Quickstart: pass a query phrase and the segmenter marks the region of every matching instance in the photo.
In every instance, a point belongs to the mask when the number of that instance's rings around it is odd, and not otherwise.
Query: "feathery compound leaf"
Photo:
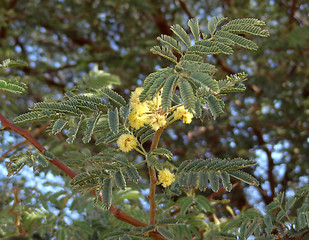
[[[254,185],[258,186],[259,184],[257,180],[252,176],[245,172],[237,170],[233,171],[228,171],[227,173],[231,176],[244,182],[251,185],[251,184]]]
[[[139,178],[140,178],[138,173],[134,165],[129,165],[131,166],[127,166],[125,169],[127,174],[129,178],[132,182],[137,183],[139,182]]]
[[[174,34],[178,36],[181,41],[188,47],[192,44],[191,43],[190,37],[186,32],[180,25],[176,24],[171,27],[171,29],[174,33]]]
[[[191,172],[193,171],[189,172],[186,185],[190,188],[195,188],[197,183],[197,173],[195,172]]]
[[[241,36],[239,36],[235,34],[225,31],[217,31],[216,34],[216,36],[224,38],[226,38],[232,41],[236,44],[242,47],[252,50],[257,50],[258,48],[257,44],[252,41],[245,38]]]
[[[180,92],[181,97],[184,103],[184,107],[190,111],[192,112],[194,108],[195,104],[195,102],[193,98],[194,96],[193,91],[191,86],[188,82],[188,81],[181,79],[178,80],[178,85]]]
[[[249,25],[264,26],[267,24],[263,21],[258,19],[250,18],[243,18],[241,19],[235,19],[228,22],[225,26],[232,25],[236,25],[234,24],[238,25],[242,24]]]
[[[123,190],[126,188],[126,182],[123,175],[121,171],[117,171],[117,173],[116,171],[114,175],[116,186],[117,184],[117,187]]]
[[[102,197],[102,202],[105,208],[108,209],[109,209],[111,205],[112,191],[112,180],[110,178],[106,178],[103,180]]]
[[[221,28],[221,30],[231,32],[229,33],[244,34],[249,34],[263,37],[267,37],[269,34],[270,33],[266,30],[262,30],[260,27],[251,25],[247,25],[239,24],[241,25],[235,24],[229,24],[231,25],[226,25]]]
[[[181,43],[179,42],[175,39],[167,35],[162,35],[159,37],[157,37],[158,40],[166,44],[176,51],[177,52],[182,55],[182,50]]]
[[[199,45],[204,46],[210,48],[214,47],[218,48],[221,53],[225,54],[230,55],[234,53],[233,49],[229,46],[227,45],[216,41],[216,39],[212,41],[206,40],[202,40],[197,42],[196,45]]]
[[[229,174],[225,172],[220,172],[220,177],[222,181],[223,187],[224,187],[226,191],[230,192],[232,189],[232,185],[231,183]]]
[[[184,61],[185,60],[190,62],[194,62],[203,63],[203,57],[199,55],[195,54],[186,53],[185,55],[181,57],[180,61]]]
[[[208,106],[214,119],[218,118],[216,117],[222,114],[223,112],[223,110],[217,98],[216,98],[212,95],[211,95],[207,97],[206,100]]]
[[[153,150],[150,155],[157,155],[165,157],[169,160],[171,160],[173,156],[173,154],[168,150],[164,148],[158,148],[154,150]]]
[[[211,76],[206,73],[200,72],[195,72],[190,75],[188,75],[189,79],[196,81],[202,85],[200,86],[205,86],[209,88],[214,92],[219,92],[219,89],[218,82],[210,77]]]
[[[154,54],[160,55],[161,56],[175,63],[177,63],[177,59],[175,55],[171,52],[171,50],[163,46],[162,47],[158,46],[155,46],[151,48],[151,52]]]
[[[52,130],[52,134],[56,134],[60,133],[65,126],[68,122],[69,121],[65,121],[61,119],[58,119],[53,125]]]
[[[155,130],[151,129],[149,129],[149,130],[145,132],[145,133],[141,135],[140,140],[141,144],[143,144],[148,141],[148,140],[154,136],[155,132]]]
[[[209,180],[211,187],[211,189],[215,192],[217,192],[219,189],[219,178],[216,172],[212,171],[210,171],[209,174]]]
[[[83,102],[87,102],[93,104],[97,106],[104,106],[105,104],[106,103],[99,98],[94,96],[80,95],[75,95],[69,98],[72,100],[75,100]]]
[[[53,110],[57,112],[63,112],[74,115],[79,115],[83,113],[79,110],[79,109],[74,106],[69,106],[71,105],[66,104],[59,102],[61,103],[45,102],[38,102],[40,103],[35,103],[33,110]]]
[[[5,69],[11,67],[21,67],[28,66],[28,65],[25,61],[21,60],[17,59],[19,60],[15,60],[7,59],[3,61],[1,65],[0,63],[0,69]]]
[[[94,114],[94,118],[90,120],[88,120],[86,124],[87,124],[87,128],[84,134],[84,135],[83,139],[82,139],[84,143],[89,143],[89,142],[94,131],[96,125],[101,115],[101,112],[98,112]]]
[[[196,196],[196,201],[199,205],[205,212],[208,212],[213,213],[214,211],[215,210],[211,207],[210,203],[206,197],[201,195],[197,195],[199,196]]]
[[[182,61],[182,63],[183,64],[176,66],[182,70],[184,70],[190,72],[200,72],[211,73],[215,73],[217,70],[214,65],[207,63],[202,63],[194,62],[186,60]]]
[[[219,25],[228,20],[227,19],[227,18],[222,17],[218,16],[216,17],[212,17],[208,23],[208,30],[211,35],[213,35]]]
[[[70,144],[72,144],[73,143],[75,139],[81,123],[85,116],[83,115],[80,116],[82,117],[74,117],[73,120],[73,125],[70,124],[70,126],[67,134],[68,136],[67,140],[66,141]]]
[[[119,131],[119,123],[118,112],[118,108],[115,108],[114,111],[113,111],[109,109],[108,112],[108,119],[109,121],[108,120],[110,130],[114,133],[118,133]]]
[[[50,120],[55,119],[59,117],[59,114],[54,112],[55,111],[48,110],[46,111],[42,111],[28,112],[18,116],[14,118],[14,122],[15,124],[27,122],[41,121],[46,120]]]
[[[13,78],[6,81],[2,80],[0,80],[0,90],[6,91],[12,93],[18,94],[22,94],[23,92],[27,90],[27,88],[26,84],[23,83],[18,81],[17,79]]]
[[[193,202],[193,197],[191,196],[187,196],[189,197],[184,197],[180,199],[180,209],[181,207],[180,214],[181,216],[185,216],[184,215],[187,211]]]
[[[171,75],[166,81],[163,87],[162,95],[161,97],[162,101],[161,105],[164,112],[168,112],[167,111],[171,106],[175,83],[177,82],[178,78],[176,75]]]
[[[187,50],[188,53],[193,54],[191,53],[202,55],[214,55],[222,53],[222,51],[217,47],[216,46],[208,47],[201,45],[194,45],[190,47]]]
[[[126,100],[125,102],[124,98],[114,91],[108,88],[102,88],[104,89],[100,89],[101,93],[107,98],[111,100],[117,104],[121,106],[126,106]]]
[[[173,232],[172,234],[170,231],[163,227],[158,227],[157,230],[162,236],[169,240],[173,240],[174,238]]]
[[[200,32],[199,23],[197,18],[193,18],[188,21],[188,26],[189,26],[193,36],[196,42],[197,41],[198,41],[200,37]]]
[[[198,183],[200,191],[205,191],[208,187],[208,172],[200,171],[198,176],[199,184]]]
[[[162,69],[148,75],[145,80],[144,83],[144,89],[141,93],[139,97],[140,101],[143,102],[147,99],[149,99],[148,93],[152,91],[149,91],[149,90],[154,84],[156,81],[156,85],[154,87],[158,87],[162,84],[163,84],[164,80],[168,78],[170,75],[174,73],[174,70],[171,68],[167,68],[169,67]],[[153,96],[156,94],[154,93],[152,94],[155,94],[151,96]],[[157,86],[158,83],[159,85],[159,86]],[[154,88],[155,91],[156,88]]]
[[[114,142],[118,140],[118,138],[123,134],[127,132],[124,131],[118,131],[120,132],[116,133],[111,132],[111,133],[97,139],[95,144],[98,145],[103,143],[104,144],[109,144]]]

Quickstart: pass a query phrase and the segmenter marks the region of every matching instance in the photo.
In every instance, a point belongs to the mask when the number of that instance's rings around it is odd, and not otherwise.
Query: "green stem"
[[[156,185],[157,181],[156,172],[154,168],[150,166],[148,166],[149,172],[150,181],[149,190],[149,194],[150,206],[149,225],[155,225],[155,218],[156,206],[155,197]],[[156,131],[151,145],[150,153],[157,148],[160,137],[164,129],[163,127]]]

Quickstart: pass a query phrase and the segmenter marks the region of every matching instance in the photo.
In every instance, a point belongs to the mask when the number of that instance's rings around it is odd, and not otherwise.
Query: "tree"
[[[162,138],[162,146],[176,150],[173,154],[177,156],[179,161],[201,157],[236,157],[253,158],[265,152],[267,164],[258,168],[252,172],[262,184],[267,183],[270,187],[256,188],[265,204],[269,204],[281,189],[290,192],[304,180],[306,148],[308,144],[306,136],[306,92],[309,84],[300,78],[307,79],[305,68],[306,64],[306,31],[308,33],[305,3],[296,1],[290,6],[278,1],[273,3],[253,2],[260,5],[260,10],[250,11],[255,6],[245,2],[238,1],[222,3],[224,16],[261,18],[271,23],[270,28],[273,37],[268,41],[264,41],[259,51],[254,55],[239,51],[231,57],[216,55],[208,60],[229,74],[249,69],[249,80],[246,84],[250,91],[232,98],[228,95],[226,106],[229,113],[213,122],[208,120],[204,127],[196,127],[199,123],[190,124],[190,133],[181,125]],[[181,9],[190,17],[199,15],[190,9],[206,9],[210,12],[220,6],[205,6],[198,2],[186,5],[181,0],[169,8],[163,8],[160,4],[133,2],[130,6],[112,2],[87,4],[87,15],[80,10],[86,6],[66,2],[59,4],[57,12],[49,3],[20,2],[17,4],[13,1],[6,4],[5,25],[1,29],[1,35],[5,39],[14,39],[16,51],[24,52],[24,59],[35,59],[36,64],[22,69],[25,80],[30,81],[28,76],[36,76],[48,84],[51,88],[41,88],[37,81],[28,84],[29,93],[26,103],[41,101],[46,92],[52,95],[63,92],[67,80],[76,79],[88,71],[86,63],[98,63],[111,73],[117,72],[123,84],[114,89],[128,100],[125,89],[137,83],[136,79],[146,77],[159,63],[162,67],[169,66],[167,62],[163,64],[147,51],[150,47],[157,44],[154,40],[160,32],[171,36],[169,25],[183,20],[179,13]],[[240,184],[235,184],[235,191],[223,197],[231,196],[230,206],[236,209],[248,208],[253,201]],[[39,141],[62,160],[61,152],[69,149],[57,146],[59,142],[40,132]],[[6,117],[15,116],[26,111],[27,106],[15,108],[16,104],[6,97],[7,104],[2,106]],[[216,205],[216,218],[220,221],[225,219],[227,208]],[[32,52],[36,47],[42,55],[42,60],[49,59],[57,62],[47,66],[46,62],[37,60]],[[94,71],[86,76],[84,81],[95,79],[102,77],[102,72]],[[24,37],[17,31],[32,32],[33,39]],[[4,56],[12,57],[10,48],[3,47]],[[224,78],[225,73],[219,71],[216,79]],[[271,80],[280,75],[281,84]],[[130,16],[136,17],[139,21],[127,21]],[[294,162],[302,164],[302,168],[295,168]],[[93,146],[89,148],[92,153],[99,151]],[[14,44],[4,40],[2,46]],[[271,68],[277,66],[289,66],[292,62],[292,67]],[[70,146],[69,151],[81,148],[76,144],[75,149]],[[105,10],[99,17],[100,10],[103,6]],[[278,199],[282,202],[285,195],[281,195]],[[298,219],[294,212],[290,218]],[[274,38],[278,33],[285,37]],[[9,150],[8,142],[2,145]],[[236,217],[236,227],[241,223]],[[304,34],[300,42],[297,36]],[[19,145],[11,148],[18,151]],[[282,166],[286,166],[286,171],[281,171]],[[187,151],[194,147],[197,151]],[[145,37],[146,31],[152,34]],[[28,9],[24,13],[19,9]],[[281,39],[274,43],[272,39]],[[118,15],[115,11],[125,13]],[[155,21],[144,21],[151,18]],[[24,19],[32,24],[27,25]],[[101,41],[102,35],[107,38]],[[271,88],[277,91],[266,91]],[[135,39],[143,39],[140,43]],[[306,215],[298,215],[300,219]],[[37,23],[38,28],[32,28]],[[119,68],[127,69],[121,72]],[[251,114],[241,114],[247,111]],[[285,159],[281,156],[284,152]],[[214,196],[221,198],[219,194]],[[278,188],[274,187],[279,183]],[[41,90],[31,90],[37,88]]]

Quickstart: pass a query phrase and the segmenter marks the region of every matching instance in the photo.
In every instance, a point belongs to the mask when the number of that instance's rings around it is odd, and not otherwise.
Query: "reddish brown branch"
[[[157,179],[155,169],[150,166],[149,167],[149,175],[150,179],[149,192],[150,208],[149,223],[150,225],[154,225],[155,223],[155,214],[156,208],[155,195]],[[157,148],[159,140],[164,128],[160,128],[155,134],[153,139],[150,151],[151,152],[155,149]]]
[[[29,142],[38,150],[44,154],[45,154],[47,150],[33,137],[29,131],[20,128],[9,121],[1,114],[0,115],[0,120],[4,129],[10,129],[24,137]],[[112,205],[111,205],[110,209],[109,209],[112,214],[118,219],[125,222],[137,227],[144,227],[147,225],[142,222],[134,218],[128,214]],[[65,173],[71,178],[73,178],[77,175],[74,171],[69,168],[57,158],[55,156],[54,160],[49,161],[63,171]],[[165,240],[165,238],[160,235],[161,234],[155,232],[151,232],[149,235],[155,239],[161,240]],[[92,191],[92,195],[96,195],[95,191]],[[101,200],[101,197],[99,197],[99,200]]]

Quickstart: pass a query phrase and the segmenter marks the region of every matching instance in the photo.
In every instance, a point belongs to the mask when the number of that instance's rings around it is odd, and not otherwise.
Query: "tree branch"
[[[150,208],[149,223],[150,225],[154,225],[155,223],[155,214],[156,208],[155,195],[157,179],[155,169],[150,166],[148,167],[149,171],[150,181],[149,191],[149,195],[148,197],[150,201]],[[157,131],[156,131],[153,139],[150,151],[151,152],[155,149],[157,148],[159,140],[164,128],[161,128]]]
[[[10,129],[24,137],[29,142],[38,150],[44,154],[45,154],[47,150],[33,137],[29,131],[20,128],[9,121],[1,114],[0,115],[0,120],[4,129]],[[136,219],[113,205],[111,205],[110,209],[109,209],[112,214],[118,219],[125,222],[137,227],[144,227],[147,225],[146,224]],[[73,178],[77,175],[74,171],[69,168],[57,158],[55,156],[54,160],[49,161],[65,173],[72,179]],[[151,232],[149,235],[155,239],[161,240],[165,240],[166,239],[159,234],[160,233],[155,232]],[[96,195],[95,191],[90,192],[94,195]],[[99,197],[100,202],[101,201],[101,197]],[[158,137],[160,137],[161,132],[159,135]],[[155,147],[158,145],[154,145]],[[160,128],[159,131],[157,132],[160,132]],[[163,128],[161,131],[162,132]]]

